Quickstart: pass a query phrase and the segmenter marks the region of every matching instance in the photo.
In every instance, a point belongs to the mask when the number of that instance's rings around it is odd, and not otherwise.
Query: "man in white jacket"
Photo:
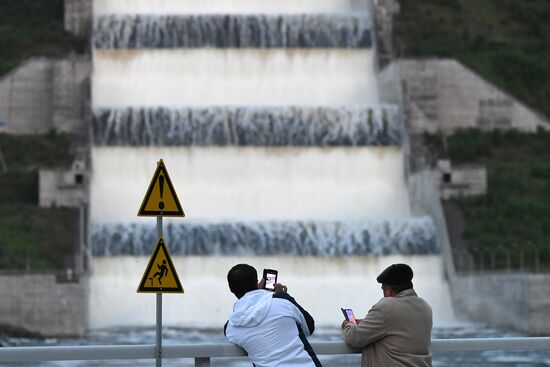
[[[320,363],[306,338],[314,332],[314,321],[310,314],[301,307],[291,296],[286,293],[286,287],[280,284],[275,284],[275,293],[259,287],[257,272],[252,266],[245,264],[238,264],[231,269],[227,276],[230,290],[238,299],[233,308],[233,312],[225,326],[224,331],[227,340],[245,349],[250,359],[256,367],[321,367]]]

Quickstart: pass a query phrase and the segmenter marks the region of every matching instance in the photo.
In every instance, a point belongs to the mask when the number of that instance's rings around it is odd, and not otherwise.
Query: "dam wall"
[[[88,317],[89,295],[88,279],[84,277],[77,279],[68,279],[67,274],[60,275],[50,274],[0,273],[0,294],[2,294],[0,305],[0,328],[5,327],[9,330],[15,330],[21,335],[35,335],[55,337],[75,337],[84,336],[89,326]]]
[[[550,310],[550,303],[548,296],[550,289],[550,274],[545,274],[488,273],[479,275],[460,275],[451,281],[451,288],[453,293],[458,294],[454,298],[455,309],[460,317],[466,317],[471,320],[484,323],[496,328],[511,329],[523,332],[533,336],[546,336],[550,331],[550,321],[548,317]]]

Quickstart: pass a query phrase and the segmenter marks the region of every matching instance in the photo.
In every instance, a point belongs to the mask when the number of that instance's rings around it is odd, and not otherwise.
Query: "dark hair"
[[[231,268],[227,276],[228,283],[230,288],[231,292],[235,294],[237,298],[241,298],[244,294],[252,290],[256,290],[258,286],[258,279],[257,272],[255,268],[247,264],[238,264]]]

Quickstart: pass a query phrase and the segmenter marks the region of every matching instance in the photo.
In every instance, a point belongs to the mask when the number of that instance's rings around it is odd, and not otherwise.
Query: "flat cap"
[[[407,285],[412,282],[413,275],[413,271],[408,265],[404,264],[393,264],[387,268],[376,278],[377,282],[384,284],[393,285]]]

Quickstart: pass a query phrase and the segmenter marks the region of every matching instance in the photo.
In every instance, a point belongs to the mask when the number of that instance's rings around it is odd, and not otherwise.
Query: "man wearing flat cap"
[[[382,272],[376,279],[382,286],[384,297],[372,307],[364,319],[358,321],[357,325],[345,320],[342,325],[343,338],[350,346],[363,349],[362,356],[362,367],[408,366],[413,367],[426,367],[432,365],[430,348],[432,324],[432,310],[428,303],[417,295],[412,285],[413,271],[407,264],[393,264]]]

